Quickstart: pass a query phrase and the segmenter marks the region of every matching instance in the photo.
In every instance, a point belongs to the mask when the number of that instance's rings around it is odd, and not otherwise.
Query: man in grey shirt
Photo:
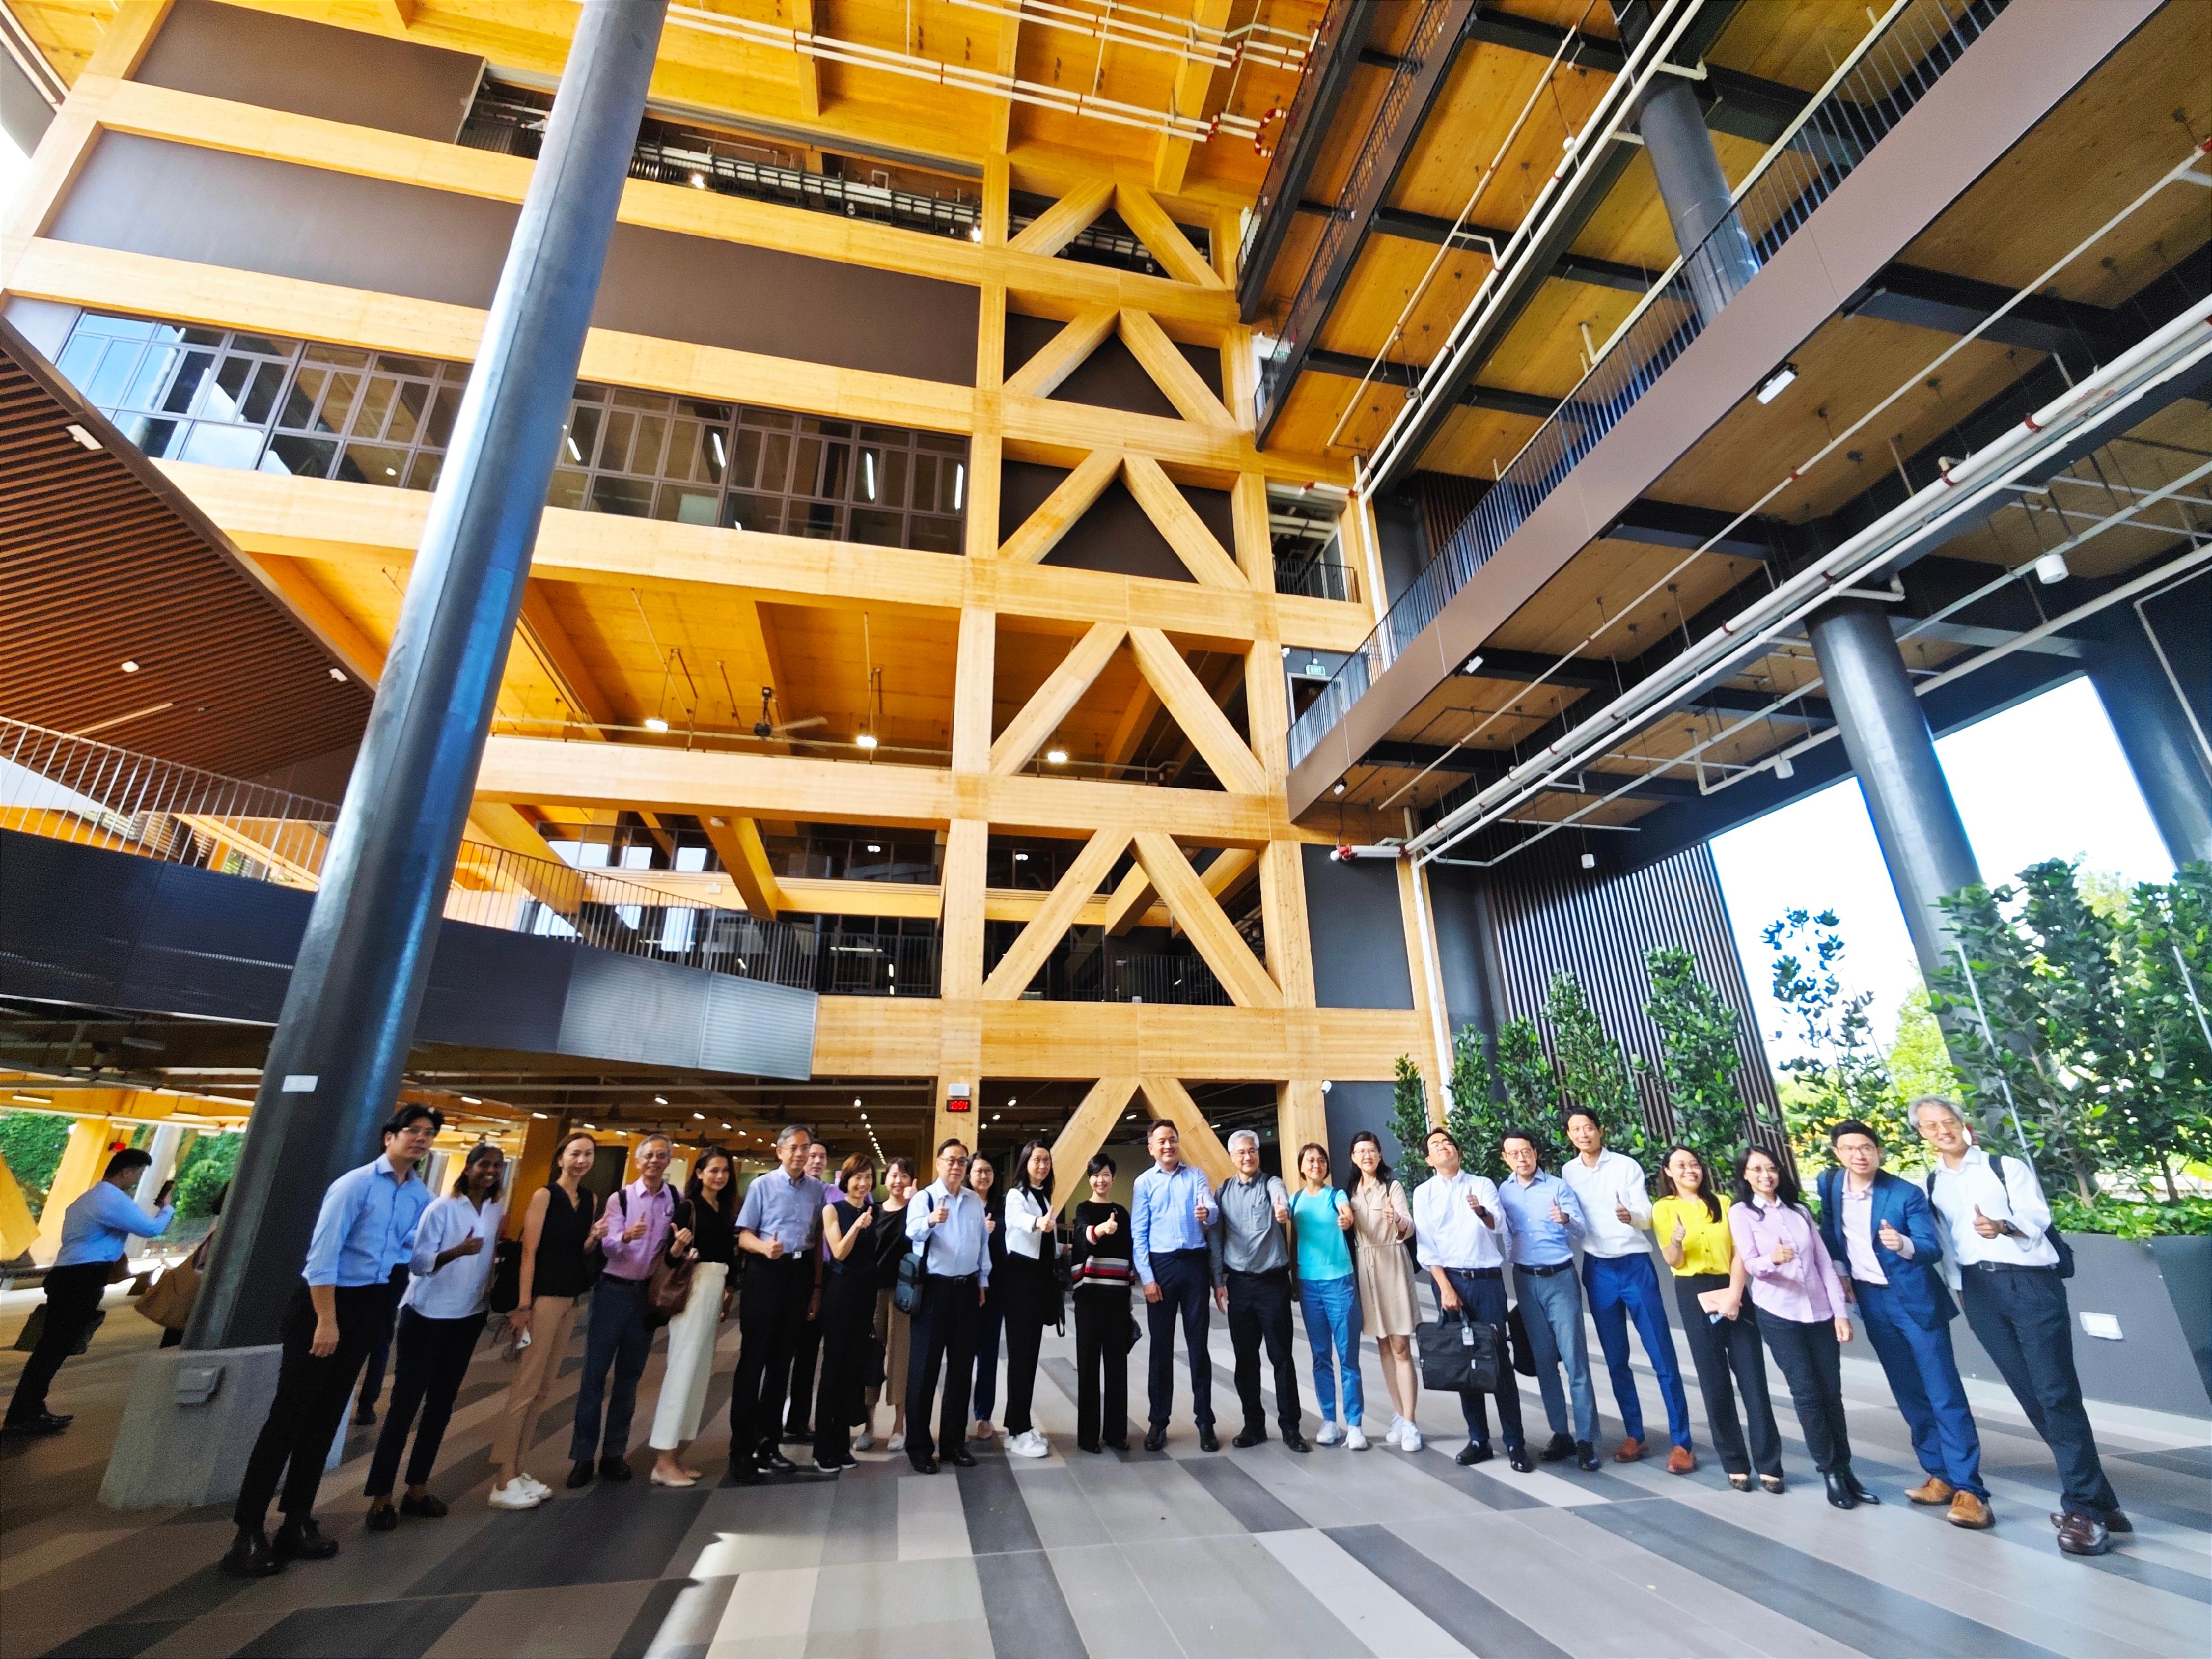
[[[1243,1409],[1244,1426],[1231,1443],[1242,1449],[1261,1444],[1267,1437],[1265,1408],[1260,1386],[1260,1351],[1263,1339],[1274,1376],[1279,1426],[1285,1443],[1296,1453],[1310,1449],[1301,1432],[1298,1386],[1292,1347],[1291,1249],[1287,1194],[1280,1179],[1261,1174],[1258,1136],[1249,1130],[1237,1130],[1227,1143],[1234,1172],[1218,1190],[1215,1220],[1206,1231],[1217,1305],[1227,1312],[1234,1355],[1235,1383]]]

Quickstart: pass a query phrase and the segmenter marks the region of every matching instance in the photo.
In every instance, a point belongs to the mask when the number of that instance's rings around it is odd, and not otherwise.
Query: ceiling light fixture
[[[532,1118],[540,1121],[548,1120],[549,1115],[541,1111],[533,1111],[532,1115]]]
[[[1340,780],[1333,786],[1331,792],[1333,797],[1339,798],[1342,797],[1346,792],[1347,785],[1346,781]]]
[[[881,844],[869,843],[866,847],[866,851],[872,854],[879,854],[882,851]]]
[[[859,1097],[855,1097],[853,1103],[854,1106],[857,1109],[862,1106],[863,1103],[862,1098]]]
[[[1597,860],[1594,853],[1585,852],[1580,855],[1580,867],[1586,871],[1593,870],[1596,867]]]
[[[2035,561],[2033,568],[2039,581],[2045,585],[2055,585],[2067,580],[2072,574],[2063,552],[2053,551],[2042,556]]]
[[[1793,362],[1784,362],[1761,383],[1756,392],[1757,400],[1761,405],[1771,404],[1798,376],[1798,369]]]
[[[694,1111],[692,1116],[695,1120],[701,1121],[705,1121],[705,1114],[701,1112]]]
[[[656,1094],[653,1098],[653,1103],[657,1105],[665,1106],[669,1104],[665,1097]]]
[[[335,666],[328,668],[329,678],[335,682],[341,684],[348,683],[348,677],[343,670]]]
[[[1030,854],[1024,851],[1017,851],[1012,854],[1014,862],[1022,862],[1028,861]]]
[[[1787,781],[1795,775],[1794,763],[1787,754],[1775,756],[1772,765],[1773,775],[1779,780]]]
[[[136,659],[124,659],[120,665],[120,671],[126,674],[134,674],[140,672],[140,665]]]
[[[71,422],[65,425],[64,429],[70,437],[88,451],[98,452],[103,447],[99,441],[85,428],[79,423]]]
[[[979,222],[970,226],[969,239],[972,242],[981,243],[983,239],[983,228]]]
[[[858,747],[866,750],[874,750],[878,746],[878,738],[871,732],[864,731],[858,733],[854,740]]]
[[[643,723],[646,729],[650,732],[665,733],[670,730],[668,722],[659,715],[646,718]]]
[[[481,1098],[463,1095],[459,1097],[463,1103],[472,1106],[482,1104]]]
[[[1048,750],[1045,757],[1048,764],[1055,767],[1064,765],[1068,758],[1067,752],[1064,748],[1054,746]]]
[[[1462,672],[1468,675],[1474,675],[1479,671],[1484,661],[1484,656],[1478,653],[1471,656],[1462,666]]]

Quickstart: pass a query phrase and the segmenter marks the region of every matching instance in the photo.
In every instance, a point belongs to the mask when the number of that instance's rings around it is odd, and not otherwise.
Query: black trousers
[[[1194,1419],[1201,1429],[1213,1425],[1211,1358],[1206,1345],[1210,1303],[1210,1265],[1207,1250],[1199,1249],[1152,1254],[1151,1262],[1161,1298],[1146,1304],[1149,1343],[1148,1389],[1149,1421],[1154,1427],[1164,1427],[1171,1418],[1174,1393],[1174,1334],[1178,1318],[1182,1325],[1191,1376]]]
[[[483,1312],[458,1318],[429,1318],[406,1306],[399,1314],[396,1342],[398,1359],[392,1402],[378,1438],[363,1493],[373,1499],[392,1493],[402,1452],[419,1409],[422,1417],[404,1476],[410,1487],[426,1483],[431,1473],[459,1392],[488,1317]]]
[[[1048,1267],[1042,1261],[1010,1250],[1004,1262],[994,1267],[994,1290],[1001,1304],[1007,1381],[1002,1426],[1010,1437],[1033,1430],[1032,1409],[1037,1364],[1048,1310],[1056,1313],[1060,1298]]]
[[[100,1311],[101,1298],[115,1264],[112,1261],[78,1264],[49,1270],[45,1279],[46,1312],[41,1338],[27,1358],[5,1416],[11,1424],[37,1419],[44,1411],[51,1382]]]
[[[1273,1376],[1279,1429],[1286,1437],[1300,1432],[1301,1409],[1294,1353],[1291,1309],[1292,1288],[1287,1267],[1256,1273],[1226,1270],[1227,1316],[1234,1357],[1234,1378],[1247,1431],[1265,1431],[1266,1411],[1261,1385],[1261,1352],[1263,1343]]]
[[[2074,1358],[2072,1331],[2064,1285],[2055,1268],[1984,1268],[1970,1266],[1960,1270],[1961,1299],[1969,1326],[2004,1378],[2031,1423],[2052,1451],[2061,1479],[2063,1507],[2069,1513],[2096,1516],[2121,1505],[2102,1467],[2086,1413]]]
[[[1762,1311],[1758,1316],[1760,1334],[1789,1383],[1796,1415],[1816,1468],[1825,1474],[1849,1469],[1851,1459],[1840,1379],[1840,1353],[1832,1320],[1799,1322]]]
[[[862,1373],[873,1326],[877,1291],[872,1275],[857,1271],[827,1274],[818,1324],[821,1334],[820,1376],[814,1405],[814,1455],[817,1463],[835,1467],[850,1455],[852,1425],[863,1417],[866,1387]]]
[[[782,1405],[785,1437],[797,1438],[811,1434],[807,1415],[814,1402],[817,1366],[826,1336],[823,1317],[803,1318],[794,1339],[787,1392]]]
[[[399,1310],[399,1298],[405,1293],[410,1275],[405,1265],[394,1268],[390,1277],[393,1315],[377,1332],[368,1350],[356,1400],[357,1409],[373,1411],[381,1392]]]
[[[1462,1304],[1473,1320],[1494,1325],[1501,1332],[1507,1328],[1508,1310],[1502,1268],[1468,1270],[1446,1268],[1446,1274]],[[1525,1446],[1525,1436],[1516,1374],[1505,1367],[1496,1395],[1502,1438],[1509,1450]],[[1486,1394],[1480,1390],[1465,1390],[1460,1395],[1463,1418],[1471,1443],[1486,1445],[1490,1442]]]
[[[1731,1474],[1782,1474],[1780,1438],[1769,1391],[1758,1319],[1747,1298],[1737,1319],[1711,1322],[1698,1301],[1699,1292],[1728,1288],[1727,1274],[1676,1275],[1674,1284],[1683,1331],[1705,1406],[1710,1435],[1725,1470]],[[1749,1447],[1738,1412],[1739,1393],[1744,1415],[1749,1419]]]
[[[268,1508],[282,1480],[281,1510],[289,1519],[311,1516],[325,1464],[368,1350],[379,1332],[391,1328],[392,1293],[389,1284],[336,1288],[334,1297],[339,1341],[332,1354],[319,1358],[310,1352],[317,1322],[311,1294],[304,1282],[297,1285],[281,1325],[282,1355],[276,1391],[244,1474],[233,1517],[238,1527],[264,1530]]]
[[[1126,1445],[1128,1396],[1127,1361],[1133,1328],[1128,1291],[1121,1286],[1075,1290],[1073,1296],[1078,1387],[1078,1447],[1093,1452],[1106,1443]]]
[[[773,1260],[756,1255],[748,1268],[739,1301],[740,1347],[732,1380],[731,1446],[732,1459],[750,1453],[775,1451],[779,1443],[781,1414],[789,1389],[793,1359],[815,1288],[815,1263],[810,1256],[788,1255]]]
[[[916,1464],[936,1453],[950,1455],[965,1444],[981,1312],[979,1277],[926,1275],[921,1302],[913,1316],[907,1391],[908,1455]],[[930,1405],[937,1393],[940,1370],[944,1371],[944,1389],[936,1437],[930,1430]]]

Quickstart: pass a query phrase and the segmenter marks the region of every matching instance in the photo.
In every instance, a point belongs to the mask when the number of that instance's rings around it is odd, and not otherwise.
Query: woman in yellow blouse
[[[1653,1205],[1652,1230],[1671,1268],[1682,1325],[1705,1402],[1711,1436],[1734,1489],[1751,1491],[1753,1464],[1766,1491],[1778,1493],[1784,1489],[1779,1434],[1767,1388],[1764,1353],[1754,1310],[1747,1303],[1726,1216],[1730,1200],[1717,1192],[1699,1154],[1685,1146],[1670,1148],[1660,1170],[1661,1195]],[[1749,1421],[1749,1451],[1737,1413],[1737,1391]]]

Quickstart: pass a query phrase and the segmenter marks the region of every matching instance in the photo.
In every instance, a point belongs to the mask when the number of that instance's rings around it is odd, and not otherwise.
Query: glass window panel
[[[788,489],[795,495],[813,495],[824,493],[817,489],[822,469],[823,442],[818,437],[803,436],[797,441],[793,447],[793,465],[789,477]]]
[[[195,349],[187,353],[181,368],[171,382],[160,405],[166,412],[184,413],[190,406],[194,396],[214,367],[216,354],[210,350]]]
[[[193,413],[231,421],[239,419],[245,388],[256,365],[252,360],[232,356],[222,359],[213,379],[204,386],[204,396]]]
[[[794,501],[790,503],[787,533],[820,539],[840,539],[844,508],[835,503]]]
[[[256,335],[240,333],[232,337],[230,343],[232,349],[271,356],[289,356],[296,346],[296,342]]]
[[[356,437],[373,438],[383,435],[384,422],[396,395],[398,384],[389,377],[379,374],[368,377],[349,429]]]
[[[920,431],[915,434],[915,442],[920,448],[965,456],[967,448],[966,440],[957,435]]]
[[[303,368],[295,377],[284,397],[278,417],[278,426],[299,429],[309,428],[315,403],[322,392],[327,371],[319,368]]]
[[[599,410],[587,405],[572,409],[568,429],[565,434],[561,459],[568,465],[587,465],[596,452],[597,441],[603,416]]]
[[[210,422],[195,423],[179,455],[179,459],[219,466],[251,469],[258,457],[264,434],[259,428],[222,425]]]
[[[615,407],[663,411],[669,410],[672,400],[665,394],[625,387],[612,388],[611,400]]]
[[[860,428],[859,436],[866,442],[904,447],[909,441],[909,434],[902,428],[864,423]]]
[[[379,353],[376,359],[376,367],[381,371],[394,374],[428,378],[436,376],[441,366],[434,360],[402,356],[388,353]]]
[[[958,555],[963,550],[961,524],[956,520],[915,514],[908,520],[908,537],[905,544],[915,550]]]
[[[288,474],[301,477],[327,477],[338,447],[335,440],[279,434],[272,439],[258,468],[263,472]]]
[[[720,425],[701,428],[701,448],[694,472],[694,477],[719,484],[724,482],[728,469],[729,440],[726,429]]]
[[[791,430],[796,423],[796,416],[786,411],[748,406],[741,411],[740,418],[745,424],[781,430]]]
[[[636,419],[635,414],[623,410],[615,410],[607,414],[595,465],[603,469],[622,469],[626,460]]]
[[[720,506],[720,495],[718,490],[680,484],[665,484],[659,487],[655,516],[662,520],[687,524],[712,526],[716,523]]]
[[[92,360],[96,366],[84,388],[88,401],[101,408],[114,408],[123,403],[143,351],[136,343],[117,342],[106,347],[104,358],[94,356]],[[98,343],[94,343],[95,353],[99,349]]]
[[[684,846],[677,848],[673,867],[678,872],[704,872],[708,848],[695,846]]]
[[[687,398],[679,398],[675,400],[675,409],[679,414],[712,424],[727,425],[734,417],[733,407],[728,404]]]
[[[547,504],[551,507],[580,510],[585,506],[587,475],[580,471],[563,469],[554,471],[549,489]]]
[[[593,510],[627,516],[649,516],[654,486],[645,481],[623,477],[603,476],[594,480],[590,501]]]
[[[694,422],[681,419],[672,423],[665,462],[658,470],[659,477],[678,481],[688,480],[696,476],[701,438],[698,425]]]
[[[286,366],[281,362],[267,362],[259,365],[245,396],[242,410],[245,420],[258,424],[266,424],[286,373]]]
[[[57,365],[65,378],[81,391],[88,390],[109,345],[105,337],[89,330],[82,323],[76,328]],[[138,354],[134,350],[122,353],[129,362],[136,362]]]
[[[891,547],[902,545],[903,515],[898,512],[856,507],[851,512],[851,540],[868,544]]]
[[[445,457],[441,452],[425,450],[417,453],[411,460],[404,483],[407,489],[428,492],[434,489],[438,482]]]
[[[443,448],[448,446],[463,388],[458,385],[443,385],[438,388],[421,441]]]
[[[105,313],[88,316],[83,319],[84,325],[94,325],[100,333],[112,337],[142,340],[149,337],[161,325],[147,319]]]
[[[851,438],[853,429],[851,422],[811,416],[801,416],[798,428],[802,432],[840,438]]]
[[[782,434],[769,434],[763,447],[761,465],[757,478],[757,487],[763,491],[781,494],[787,490],[791,476],[791,437]]]
[[[364,350],[332,345],[317,343],[309,345],[305,353],[306,361],[346,368],[366,368],[371,354]]]
[[[346,430],[353,407],[361,388],[362,376],[350,373],[337,373],[331,374],[317,424],[320,430],[341,434]]]
[[[749,488],[757,483],[764,435],[760,432],[740,428],[735,432],[733,456],[726,481],[742,488]]]
[[[913,505],[926,510],[937,505],[936,498],[939,463],[935,456],[919,453],[913,458]]]
[[[386,446],[352,443],[346,446],[337,475],[342,480],[396,486],[407,459],[404,450]]]
[[[860,448],[854,498],[855,501],[875,504],[883,501],[884,471],[883,452],[878,447],[869,446]]]
[[[180,331],[183,343],[193,345],[220,347],[227,337],[223,331],[194,327],[186,327]]]
[[[629,471],[652,476],[660,476],[669,425],[666,416],[658,415],[640,416]]]
[[[878,495],[873,498],[891,507],[902,507],[908,504],[907,476],[909,453],[901,447],[882,452],[878,463],[882,473],[877,481]]]
[[[937,505],[940,510],[956,513],[964,510],[967,464],[964,459],[955,459],[949,465],[940,465],[939,471],[939,482]]]
[[[822,457],[819,483],[816,493],[826,499],[841,500],[845,497],[850,486],[851,448],[844,443],[824,443],[822,447]]]
[[[125,436],[147,456],[156,459],[165,458],[169,453],[179,434],[182,423],[140,415],[122,416],[117,423]]]
[[[722,521],[725,527],[758,532],[779,533],[782,527],[782,501],[775,497],[733,493],[726,499]]]
[[[572,395],[574,400],[592,404],[604,404],[606,397],[606,388],[582,382],[577,382]]]
[[[430,397],[431,388],[427,382],[407,380],[397,383],[393,404],[385,434],[389,441],[404,444],[414,443],[420,434],[422,410]]]

